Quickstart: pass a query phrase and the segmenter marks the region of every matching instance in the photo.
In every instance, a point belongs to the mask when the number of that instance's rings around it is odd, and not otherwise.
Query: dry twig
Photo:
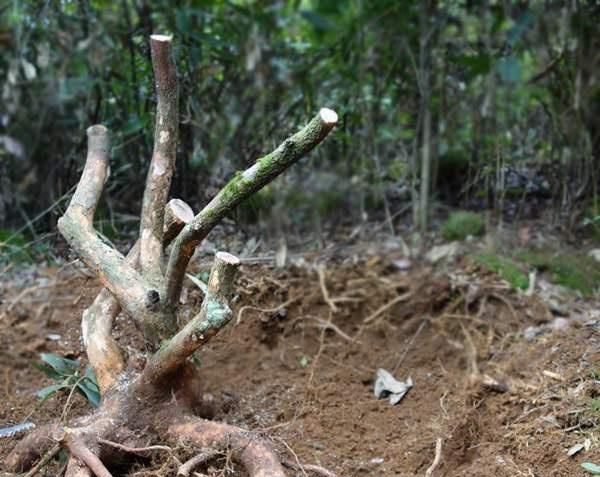
[[[215,457],[220,454],[220,452],[209,450],[200,453],[191,458],[187,461],[179,466],[177,473],[178,476],[188,477],[192,470]]]
[[[442,454],[441,455],[442,449],[442,438],[438,438],[436,442],[435,452],[435,456],[433,461],[429,468],[426,470],[425,477],[431,477],[439,465],[441,460]]]
[[[407,292],[407,293],[395,297],[394,299],[382,306],[362,321],[364,324],[368,324],[372,322],[382,314],[391,308],[398,303],[408,300],[412,296],[412,292]]]
[[[323,297],[324,301],[329,307],[333,313],[339,312],[339,308],[335,304],[335,302],[331,299],[326,285],[325,278],[325,266],[321,263],[317,268],[318,275],[319,279],[319,283]]]

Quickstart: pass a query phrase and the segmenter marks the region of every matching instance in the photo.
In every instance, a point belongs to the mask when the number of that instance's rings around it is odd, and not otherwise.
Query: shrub
[[[594,259],[583,254],[577,253],[571,253],[555,254],[550,252],[537,250],[539,251],[524,251],[518,254],[518,259],[534,267],[540,271],[549,273],[552,282],[569,288],[579,292],[585,297],[589,297],[593,295],[596,289],[600,288],[600,272]]]
[[[447,241],[464,240],[468,235],[477,236],[483,234],[485,228],[482,217],[477,213],[466,211],[458,211],[452,213],[442,227],[442,235]]]

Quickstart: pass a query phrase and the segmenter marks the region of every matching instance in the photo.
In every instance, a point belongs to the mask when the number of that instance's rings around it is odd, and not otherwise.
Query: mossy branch
[[[232,313],[228,303],[232,293],[235,276],[240,263],[238,258],[228,253],[218,252],[215,257],[207,287],[207,291],[200,311],[185,327],[169,340],[163,343],[158,351],[152,356],[143,372],[142,379],[143,384],[157,385],[164,379],[177,371],[194,352],[214,336],[230,321]]]
[[[195,248],[208,234],[212,229],[229,212],[245,199],[272,181],[315,147],[323,141],[337,123],[337,113],[324,107],[303,129],[286,140],[271,153],[257,160],[255,164],[243,172],[237,173],[200,213],[196,215],[193,221],[184,228],[173,245],[166,272],[166,295],[167,306],[173,308],[177,306],[186,269]]]

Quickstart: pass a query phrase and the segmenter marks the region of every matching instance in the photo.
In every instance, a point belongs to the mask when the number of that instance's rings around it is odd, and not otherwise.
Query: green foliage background
[[[432,110],[433,199],[455,206],[502,208],[507,186],[503,174],[507,167],[542,169],[549,203],[559,214],[569,213],[597,195],[600,92],[598,80],[600,7],[593,2],[499,2],[376,0],[215,1],[187,0],[9,0],[0,5],[0,77],[3,81],[0,112],[0,226],[13,227],[38,217],[31,233],[52,230],[83,167],[86,127],[99,121],[111,128],[114,143],[112,173],[98,223],[106,235],[134,226],[153,140],[154,95],[147,37],[153,32],[173,33],[181,89],[180,148],[173,193],[199,209],[236,170],[245,167],[307,121],[322,105],[337,109],[341,124],[330,140],[237,215],[241,221],[270,217],[278,229],[302,226],[317,219],[359,221],[414,198],[422,143],[423,107]],[[431,77],[431,96],[424,107],[422,81],[424,71]],[[513,195],[526,201],[528,191],[519,189]]]

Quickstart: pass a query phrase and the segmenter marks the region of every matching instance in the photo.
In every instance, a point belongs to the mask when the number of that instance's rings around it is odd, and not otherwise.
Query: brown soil
[[[495,278],[459,264],[452,274],[438,274],[415,265],[409,273],[395,269],[391,260],[377,257],[355,263],[326,263],[321,274],[331,304],[327,305],[316,268],[306,266],[277,271],[261,266],[245,266],[239,279],[235,315],[239,319],[198,354],[206,381],[205,394],[212,396],[214,418],[260,432],[272,439],[283,460],[324,466],[342,476],[423,476],[434,459],[436,440],[442,439],[441,461],[431,476],[583,476],[582,461],[600,462],[599,428],[600,412],[591,405],[600,393],[600,326],[578,322],[562,333],[546,333],[530,343],[520,336],[525,327],[550,320],[549,311],[536,299],[518,295],[502,286]],[[0,319],[0,428],[27,420],[41,424],[68,414],[69,418],[89,411],[89,405],[77,394],[66,407],[68,393],[60,394],[38,406],[34,392],[52,382],[31,365],[42,351],[85,360],[79,340],[79,316],[98,290],[96,284],[75,271],[39,270],[21,284],[4,282]],[[392,371],[399,380],[411,376],[415,385],[397,407],[373,396],[373,381],[377,367]],[[139,462],[127,470],[114,469],[115,475],[159,476],[175,474],[176,465],[160,452],[150,461]],[[140,341],[124,316],[119,318],[116,332],[122,345],[132,354]],[[221,458],[202,471],[209,475],[244,475]],[[0,464],[16,441],[17,437],[0,439]],[[199,291],[189,288],[184,295],[190,310],[199,304]],[[569,458],[567,449],[588,439],[590,447]],[[397,302],[365,324],[364,320],[395,298]],[[62,464],[55,462],[40,473],[56,476]],[[290,476],[311,474],[289,470]]]

